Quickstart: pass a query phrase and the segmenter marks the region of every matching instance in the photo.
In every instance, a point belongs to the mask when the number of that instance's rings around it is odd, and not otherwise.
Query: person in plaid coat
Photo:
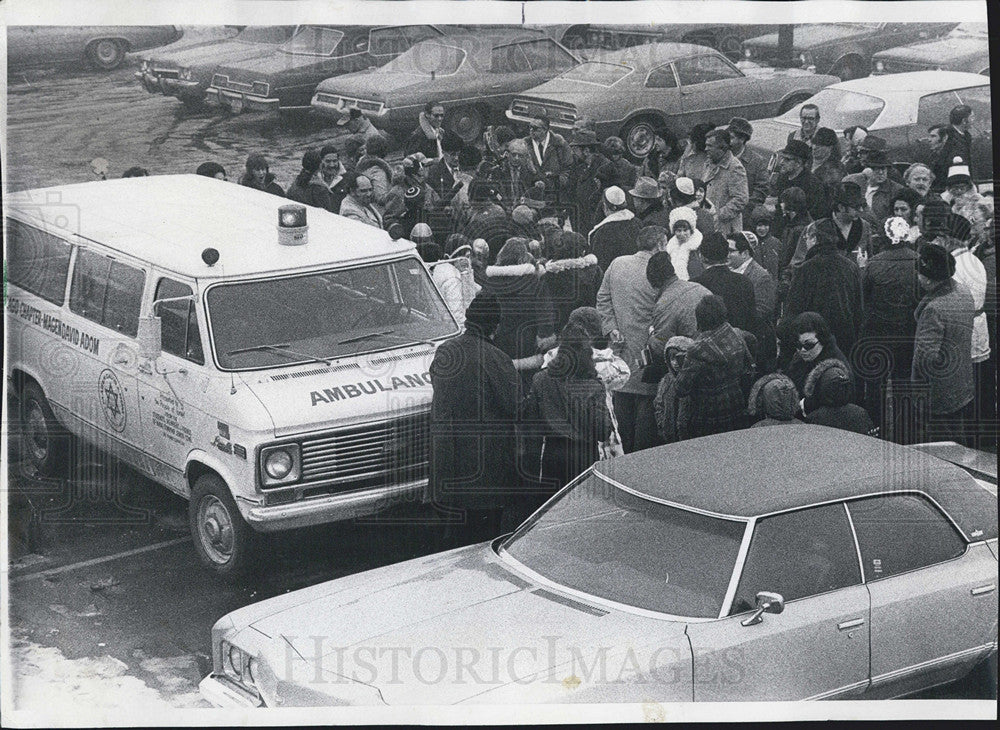
[[[677,376],[676,393],[678,397],[690,396],[689,416],[686,424],[678,424],[681,438],[694,438],[736,429],[744,426],[746,401],[741,382],[748,371],[752,370],[754,359],[743,336],[727,322],[725,303],[716,295],[707,295],[696,305],[695,314],[699,333],[688,351],[681,369]]]

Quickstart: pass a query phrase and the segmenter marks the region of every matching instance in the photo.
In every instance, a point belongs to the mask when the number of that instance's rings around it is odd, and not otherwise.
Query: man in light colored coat
[[[706,197],[715,205],[717,230],[725,235],[743,230],[743,213],[749,201],[749,193],[747,173],[739,159],[734,156],[730,148],[732,142],[730,134],[726,129],[714,129],[706,137],[706,150],[709,160],[706,175]]]
[[[642,374],[645,364],[644,352],[649,340],[653,308],[658,292],[652,288],[645,276],[648,262],[658,247],[665,247],[668,239],[666,231],[658,226],[650,226],[639,231],[636,253],[615,258],[605,272],[596,302],[604,333],[609,335],[612,342],[624,346],[621,355],[632,372],[628,381],[612,395],[623,448],[626,453],[656,445],[657,439],[653,402],[657,384],[642,383]]]
[[[349,173],[344,177],[347,181],[347,194],[341,204],[339,212],[341,216],[355,220],[377,228],[382,228],[383,220],[382,216],[372,203],[374,192],[373,184],[368,177],[354,173]]]

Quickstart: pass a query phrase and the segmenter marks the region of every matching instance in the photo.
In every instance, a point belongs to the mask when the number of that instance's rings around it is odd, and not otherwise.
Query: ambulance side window
[[[70,294],[70,309],[84,317],[128,336],[136,337],[145,275],[143,271],[85,249],[80,249],[77,254]]]
[[[163,303],[158,306],[157,311],[161,319],[162,341],[162,350],[200,364],[204,364],[204,358],[194,301],[190,299]],[[157,284],[154,300],[159,300],[189,296],[194,293],[189,285],[166,278],[161,278]]]
[[[8,273],[11,283],[52,303],[59,305],[64,303],[71,248],[70,244],[52,235],[9,218],[6,221],[8,233],[8,254],[7,261]]]

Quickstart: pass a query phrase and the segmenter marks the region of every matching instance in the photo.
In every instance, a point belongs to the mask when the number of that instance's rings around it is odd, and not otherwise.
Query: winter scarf
[[[676,275],[680,280],[689,281],[688,264],[692,252],[698,250],[702,241],[702,234],[699,230],[695,229],[688,242],[682,245],[677,239],[676,236],[672,236],[667,243],[667,252],[669,255]]]

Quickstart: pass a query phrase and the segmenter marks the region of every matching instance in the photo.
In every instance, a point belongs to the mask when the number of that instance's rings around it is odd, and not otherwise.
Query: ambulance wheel
[[[28,380],[21,391],[20,414],[21,431],[20,446],[20,457],[31,467],[38,476],[47,477],[58,476],[66,472],[69,435],[57,421],[49,403],[42,390],[35,382]]]
[[[233,576],[245,574],[249,568],[256,541],[256,535],[242,517],[226,485],[219,476],[209,473],[196,478],[189,506],[189,522],[196,550],[203,564],[215,572],[225,576]]]

